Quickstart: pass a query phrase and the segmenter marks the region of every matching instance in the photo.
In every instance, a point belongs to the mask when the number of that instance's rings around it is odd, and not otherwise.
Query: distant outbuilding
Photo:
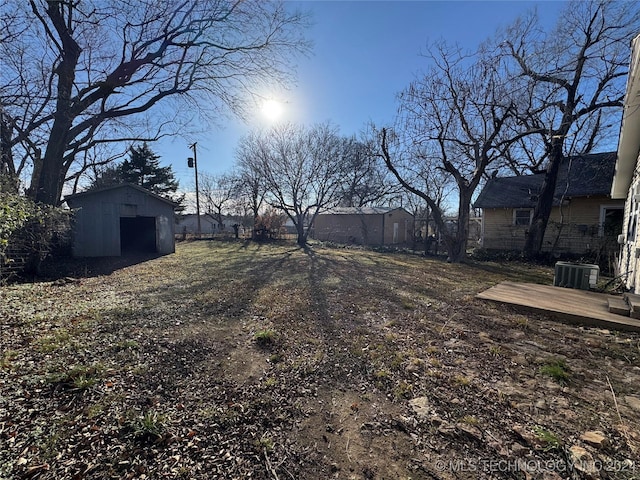
[[[121,184],[84,192],[65,197],[68,206],[75,211],[73,230],[73,254],[77,257],[119,256],[131,253],[148,253],[169,254],[175,252],[175,226],[174,213],[176,204],[170,200],[134,184]]]
[[[347,244],[357,244],[374,246],[406,244],[411,241],[414,217],[403,208],[377,207],[337,207],[317,216],[314,222],[313,237],[318,240]]]

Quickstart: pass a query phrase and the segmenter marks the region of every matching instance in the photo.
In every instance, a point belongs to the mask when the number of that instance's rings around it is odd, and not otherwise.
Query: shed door
[[[393,223],[393,242],[394,244],[398,243],[399,228],[399,224],[397,223]]]
[[[156,238],[156,226],[155,217],[120,217],[120,235],[121,251],[123,254],[128,253],[157,253]]]

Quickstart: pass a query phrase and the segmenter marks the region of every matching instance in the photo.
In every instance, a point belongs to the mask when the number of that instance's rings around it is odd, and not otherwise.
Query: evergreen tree
[[[100,167],[93,167],[94,177],[87,190],[95,190],[123,183],[121,176],[121,164],[114,164]]]
[[[170,166],[165,167],[161,167],[159,161],[160,157],[153,152],[145,142],[142,146],[131,146],[129,152],[129,159],[125,160],[119,167],[121,179],[123,182],[135,184],[151,191],[159,195],[168,197],[175,193],[178,187],[178,182],[175,178]]]
[[[87,190],[93,190],[123,183],[130,183],[140,186],[165,197],[171,197],[178,190],[178,182],[175,178],[171,166],[161,167],[159,161],[160,157],[153,152],[146,143],[139,147],[131,146],[129,150],[129,158],[120,164],[106,166],[99,170],[95,169],[95,177]]]
[[[131,146],[129,150],[129,158],[120,164],[106,166],[95,172],[95,177],[87,190],[94,190],[124,183],[129,183],[137,185],[149,190],[154,193],[170,199],[179,205],[177,211],[184,209],[184,194],[177,196],[176,194],[179,184],[174,175],[171,166],[164,167],[160,166],[159,157],[145,143],[139,147]]]

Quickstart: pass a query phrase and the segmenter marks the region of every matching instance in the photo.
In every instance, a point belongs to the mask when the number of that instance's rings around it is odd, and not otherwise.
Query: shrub
[[[270,209],[255,218],[253,238],[258,241],[265,241],[269,239],[277,238],[283,229],[286,219],[284,215],[273,209]]]
[[[0,281],[6,281],[13,276],[25,273],[37,273],[42,261],[52,252],[67,247],[70,243],[70,213],[60,208],[37,204],[30,199],[15,193],[0,192]]]

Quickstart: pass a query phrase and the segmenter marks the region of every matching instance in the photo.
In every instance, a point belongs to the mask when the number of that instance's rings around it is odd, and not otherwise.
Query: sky
[[[397,105],[395,96],[429,65],[422,54],[429,42],[444,40],[470,50],[521,15],[536,7],[543,24],[553,27],[563,6],[563,1],[311,1],[288,1],[287,5],[310,13],[312,25],[305,34],[313,44],[311,55],[297,58],[296,82],[288,91],[275,93],[274,97],[282,102],[281,120],[309,125],[329,121],[338,127],[344,136],[358,135],[369,122],[381,125],[393,122]],[[255,111],[255,117],[243,121],[230,117],[197,140],[198,173],[220,174],[231,171],[235,162],[235,152],[239,140],[251,130],[268,124],[263,112]],[[193,156],[185,139],[177,138],[152,145],[154,152],[160,156],[162,165],[171,165],[183,190],[194,189],[194,171],[187,167],[187,157]]]

